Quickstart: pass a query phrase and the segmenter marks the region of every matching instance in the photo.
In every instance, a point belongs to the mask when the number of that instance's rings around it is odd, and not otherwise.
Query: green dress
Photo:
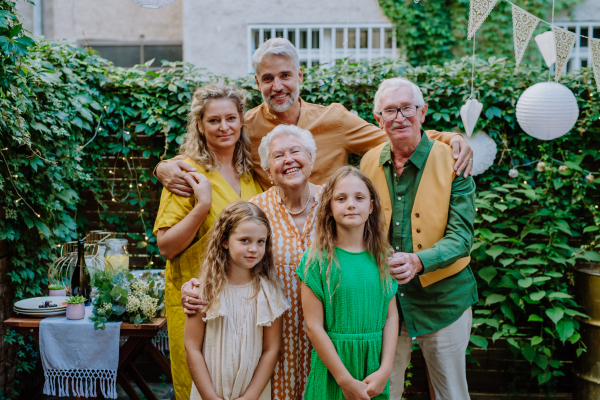
[[[323,304],[324,310],[324,326],[341,360],[351,375],[358,380],[362,380],[379,369],[381,360],[382,336],[389,304],[397,290],[397,282],[391,278],[388,284],[382,284],[375,260],[368,252],[352,253],[335,247],[335,253],[340,267],[333,266],[330,275],[330,285],[326,284],[326,263],[313,263],[305,272],[305,265],[309,252],[305,252],[297,270],[300,280],[306,284]],[[313,348],[311,358],[311,368],[305,392],[305,400],[322,400],[344,399],[341,389]],[[382,394],[373,398],[379,400],[389,399],[389,381]]]

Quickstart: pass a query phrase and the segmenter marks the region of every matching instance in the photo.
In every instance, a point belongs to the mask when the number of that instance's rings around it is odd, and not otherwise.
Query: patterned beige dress
[[[220,295],[219,304],[215,304],[208,312],[204,319],[206,323],[204,340],[202,353],[205,360],[212,384],[218,397],[227,400],[232,400],[241,397],[248,387],[262,355],[263,339],[263,326],[270,326],[273,321],[281,316],[291,306],[284,291],[261,279],[261,284],[257,294],[253,282],[243,285],[235,285],[227,284]],[[271,386],[269,382],[258,400],[271,400]],[[190,400],[203,400],[193,382],[190,396]]]
[[[318,192],[313,194],[313,202],[302,233],[298,232],[292,217],[283,204],[273,187],[265,192],[254,197],[249,201],[255,204],[265,212],[270,222],[272,231],[273,254],[278,272],[291,302],[291,308],[284,313],[282,350],[279,361],[276,366],[272,380],[272,400],[303,400],[305,387],[310,370],[310,356],[312,347],[307,337],[300,296],[300,282],[295,271],[300,262],[303,254],[311,245],[314,234],[316,212],[321,198],[322,188],[318,187]]]

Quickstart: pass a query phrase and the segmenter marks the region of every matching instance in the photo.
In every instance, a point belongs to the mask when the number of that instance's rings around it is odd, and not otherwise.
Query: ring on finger
[[[186,296],[185,301],[187,303],[189,303],[189,296]]]

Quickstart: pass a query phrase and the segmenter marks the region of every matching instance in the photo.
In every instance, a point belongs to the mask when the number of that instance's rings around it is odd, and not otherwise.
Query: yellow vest
[[[455,162],[450,146],[435,140],[425,165],[414,202],[411,218],[411,224],[413,247],[414,253],[431,248],[434,244],[444,237],[447,224],[452,184],[456,175],[453,168]],[[392,218],[392,204],[383,166],[379,166],[380,156],[385,143],[370,150],[362,159],[360,166],[361,171],[369,177],[379,193],[385,218],[387,232]],[[421,285],[425,287],[455,274],[467,267],[470,261],[470,255],[460,259],[451,265],[426,274],[419,275]]]

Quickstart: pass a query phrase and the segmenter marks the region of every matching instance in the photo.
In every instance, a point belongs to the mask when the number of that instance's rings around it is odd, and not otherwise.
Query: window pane
[[[300,30],[300,44],[299,48],[302,49],[307,49],[307,31],[305,28],[304,30]]]
[[[355,48],[356,46],[356,30],[353,28],[348,28],[348,48]]]
[[[588,47],[588,41],[587,37],[580,36],[580,47]],[[579,30],[581,31],[581,35],[588,36],[589,36],[589,31],[587,27],[583,27]]]
[[[586,59],[582,59],[581,62],[581,67],[584,68],[588,66],[588,60]]]
[[[336,29],[336,48],[340,49],[344,47],[344,34],[343,29]]]
[[[600,39],[600,26],[596,26],[594,27],[593,28],[593,38]]]
[[[374,28],[372,32],[373,37],[372,38],[372,48],[379,49],[380,47],[380,29],[378,28]]]
[[[107,45],[105,46],[93,46],[93,49],[99,52],[100,56],[112,62],[117,66],[124,67],[132,67],[141,62],[140,55],[140,45],[132,45],[128,46],[124,45],[118,46],[113,46]]]
[[[183,61],[182,52],[182,45],[144,45],[144,62],[152,59],[156,59],[155,64],[154,62],[153,67],[157,67],[161,65],[160,62],[162,60],[175,61]]]
[[[361,29],[360,32],[360,48],[366,49],[367,47],[368,49],[368,29]]]
[[[568,27],[568,29],[567,27],[568,31],[575,33],[576,31],[576,27]]]
[[[259,30],[255,29],[253,31],[252,29],[252,34],[254,49],[258,49],[259,45],[260,47],[259,38]]]
[[[283,30],[276,30],[275,35],[275,37],[279,38],[283,38]]]
[[[272,35],[271,34],[271,30],[269,29],[265,29],[263,34],[263,38],[265,42],[266,41],[270,39]]]
[[[300,61],[300,63],[301,67],[306,68],[307,66],[307,61]]]
[[[319,65],[320,63],[318,59],[316,60],[312,60],[312,66],[314,67]]]
[[[384,48],[392,48],[392,31],[390,28],[386,28],[384,32],[385,38]]]
[[[296,34],[295,30],[288,30],[288,39],[292,44],[296,45]]]
[[[311,33],[312,38],[310,39],[312,40],[311,44],[311,48],[314,49],[318,49],[320,48],[319,37],[320,39],[319,31],[317,30],[312,30]]]

